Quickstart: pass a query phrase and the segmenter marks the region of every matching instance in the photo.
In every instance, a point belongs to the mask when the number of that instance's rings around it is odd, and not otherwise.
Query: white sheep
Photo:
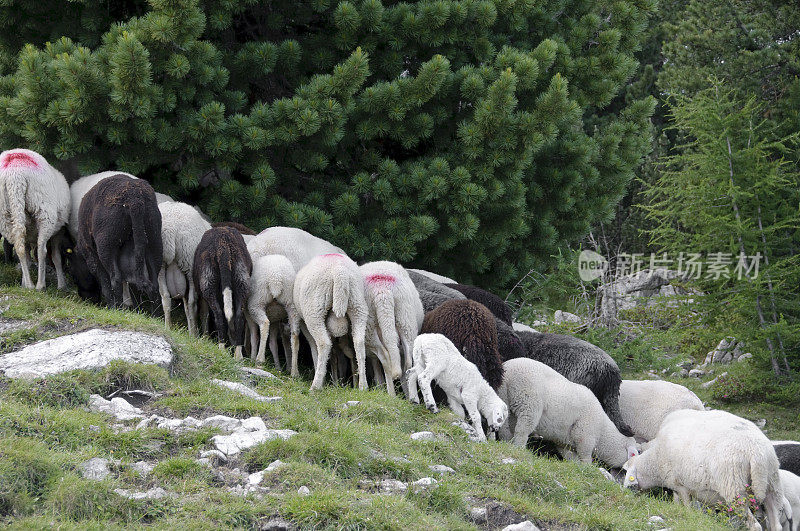
[[[159,273],[158,282],[165,319],[165,325],[169,328],[171,324],[171,298],[182,298],[189,332],[197,335],[197,296],[193,280],[193,264],[195,251],[204,234],[211,226],[193,206],[179,202],[165,202],[158,205],[162,219],[161,234],[163,246],[163,264]]]
[[[422,393],[426,406],[434,413],[438,411],[431,389],[431,382],[435,381],[447,395],[448,405],[460,418],[465,419],[464,411],[465,407],[479,440],[486,441],[486,436],[482,430],[481,415],[486,418],[490,430],[497,431],[505,423],[509,413],[509,408],[482,376],[476,365],[464,358],[452,342],[442,334],[426,334],[416,336],[413,348],[413,365],[408,374],[409,396],[412,402],[419,403],[417,383]]]
[[[293,295],[296,272],[289,259],[282,255],[267,255],[253,260],[253,271],[250,278],[250,294],[248,299],[247,316],[251,332],[251,358],[260,363],[265,362],[266,340],[270,339],[270,348],[276,368],[281,367],[277,347],[277,339],[281,332],[280,322],[288,320],[291,330],[291,373],[293,377],[299,376],[297,362],[299,346],[298,339],[300,324],[300,317],[295,309]],[[260,336],[260,340],[256,340],[257,332]],[[290,354],[287,350],[287,359]]]
[[[619,396],[619,403],[622,419],[633,430],[634,435],[648,441],[655,437],[664,418],[673,411],[684,409],[704,410],[703,402],[691,391],[683,386],[665,381],[639,380],[622,380]]]
[[[50,244],[53,263],[56,271],[58,288],[63,290],[66,286],[57,233],[67,222],[70,211],[70,200],[69,187],[63,175],[48,163],[44,157],[33,151],[25,149],[14,149],[0,153],[0,233],[12,244],[21,264],[23,287],[33,288],[29,267],[28,245],[36,245],[38,268],[36,289],[43,290],[46,286],[45,272],[47,256],[47,245]]]
[[[644,489],[659,487],[669,488],[675,492],[675,500],[690,505],[693,498],[708,504],[724,503],[733,504],[738,496],[747,497],[749,485],[757,502],[765,505],[769,530],[781,530],[780,515],[784,497],[779,474],[779,463],[771,442],[752,422],[723,411],[677,410],[666,416],[656,436],[644,452],[629,459],[624,467],[627,472],[623,486]],[[761,530],[760,526],[745,505],[749,530]]]
[[[394,396],[394,387],[391,382],[402,375],[401,358],[398,343],[402,345],[404,367],[407,371],[412,365],[412,354],[414,341],[422,325],[424,311],[419,294],[405,269],[397,263],[388,261],[376,261],[359,266],[364,280],[365,294],[369,312],[366,336],[366,350],[377,356],[383,367],[389,394]]]
[[[420,274],[438,282],[444,284],[458,284],[455,280],[432,272],[420,269],[411,268],[409,270]]]
[[[587,387],[572,382],[545,364],[526,358],[518,358],[504,362],[504,378],[497,394],[508,404],[510,412],[509,421],[500,431],[502,440],[512,440],[516,446],[525,447],[530,434],[534,432],[543,438],[556,444],[562,456],[568,459],[591,463],[593,456],[613,467],[621,467],[631,455],[636,455],[638,451],[635,440],[620,433],[604,411],[596,396]]]
[[[355,262],[342,253],[327,253],[313,258],[299,270],[295,279],[293,297],[295,308],[303,321],[302,330],[311,337],[312,351],[316,348],[315,375],[310,389],[321,389],[323,384],[332,345],[331,337],[344,337],[350,329],[357,364],[359,389],[367,389],[365,362],[365,336],[368,317],[368,311],[364,293],[364,282],[359,269]]]
[[[278,254],[286,256],[291,262],[295,270],[298,271],[316,256],[326,254],[341,254],[347,256],[344,251],[326,241],[300,229],[289,227],[275,226],[266,229],[247,242],[248,250],[254,260],[262,256]]]
[[[798,531],[800,528],[800,477],[786,470],[780,469],[779,474],[784,493],[784,507],[782,513],[782,523],[784,531]]]

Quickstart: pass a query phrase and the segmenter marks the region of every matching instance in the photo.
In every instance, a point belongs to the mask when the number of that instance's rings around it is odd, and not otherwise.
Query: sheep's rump
[[[435,309],[443,303],[449,300],[463,300],[467,298],[461,293],[425,275],[414,270],[407,270],[410,277],[421,299],[425,312],[429,312]]]
[[[592,344],[571,336],[547,333],[516,332],[524,347],[526,357],[539,361],[551,367],[571,381],[588,387],[598,399],[609,417],[620,432],[627,436],[632,436],[633,432],[622,419],[619,407],[619,389],[621,382],[620,370],[616,363],[606,352]],[[501,354],[513,355],[515,350],[509,349]]]
[[[449,283],[444,285],[455,290],[463,294],[466,298],[480,303],[487,307],[498,319],[510,326],[512,323],[512,311],[505,301],[495,294],[481,288],[475,286],[455,283]]]
[[[495,391],[501,385],[503,377],[503,365],[498,350],[497,328],[494,317],[486,307],[479,303],[469,300],[449,300],[425,315],[420,333],[439,333],[450,339],[462,355],[477,366],[481,374]]]
[[[800,476],[800,443],[796,442],[782,442],[772,443],[780,464],[780,468],[788,471]],[[800,519],[800,514],[795,517]]]

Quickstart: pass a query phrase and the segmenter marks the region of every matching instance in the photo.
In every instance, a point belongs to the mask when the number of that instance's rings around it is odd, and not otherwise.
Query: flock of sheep
[[[236,223],[211,224],[198,209],[155,192],[147,182],[125,173],[111,171],[84,177],[70,185],[38,152],[16,149],[0,153],[0,234],[13,248],[22,266],[23,287],[33,288],[29,270],[29,252],[35,250],[38,267],[37,289],[44,289],[47,258],[52,261],[60,288],[66,288],[64,261],[82,297],[116,306],[131,306],[131,289],[162,303],[166,326],[171,326],[172,299],[182,300],[190,333],[211,332],[222,346],[229,341],[238,359],[248,347],[253,360],[264,363],[268,344],[275,366],[281,368],[281,351],[291,376],[298,376],[302,333],[313,357],[314,378],[310,389],[320,389],[327,375],[337,382],[352,378],[362,390],[371,382],[394,396],[396,379],[409,399],[419,403],[419,390],[427,407],[433,412],[443,400],[460,418],[469,418],[479,439],[485,440],[484,421],[490,432],[523,448],[532,434],[554,443],[563,457],[590,463],[593,458],[626,472],[624,485],[673,489],[677,502],[732,503],[748,494],[765,510],[768,529],[799,528],[792,518],[800,509],[800,444],[792,441],[772,442],[751,422],[722,411],[706,411],[697,396],[683,386],[661,381],[623,381],[614,359],[596,346],[570,336],[538,332],[513,321],[511,309],[496,295],[425,271],[406,269],[395,262],[381,261],[358,265],[341,249],[300,229],[274,226],[257,234]],[[751,511],[744,506],[748,527],[762,529]]]

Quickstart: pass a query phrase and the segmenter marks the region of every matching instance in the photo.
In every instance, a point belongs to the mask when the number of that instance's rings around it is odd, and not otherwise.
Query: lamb
[[[633,435],[632,429],[623,421],[620,413],[618,400],[621,381],[619,368],[614,360],[603,350],[585,341],[569,336],[557,334],[545,333],[515,332],[525,348],[527,358],[542,362],[554,369],[571,381],[588,387],[597,397],[606,413],[622,433],[627,436]],[[506,355],[513,354],[513,351],[505,351]]]
[[[782,518],[783,530],[796,531],[800,528],[800,477],[791,472],[781,469],[779,471],[780,481],[783,488],[785,500],[784,505],[784,518]],[[785,510],[788,503],[789,511]]]
[[[437,281],[433,280],[427,276],[414,270],[407,270],[409,275],[417,290],[423,304],[425,312],[430,312],[446,301],[455,299],[460,300],[465,300],[466,298],[463,294]]]
[[[479,303],[469,300],[449,300],[425,315],[421,332],[426,333],[439,333],[445,335],[451,341],[467,360],[475,364],[482,375],[493,389],[497,389],[503,381],[503,367],[498,348],[497,329],[494,317],[486,307]]]
[[[163,255],[161,236],[161,215],[158,208],[153,188],[145,181],[118,174],[102,180],[89,190],[82,200],[79,215],[79,231],[76,251],[86,263],[89,272],[98,280],[104,297],[109,304],[116,307],[122,303],[123,282],[128,282],[154,298],[158,292],[157,277],[162,265]]]
[[[481,415],[486,418],[490,431],[496,431],[507,421],[509,410],[506,404],[483,378],[477,366],[464,358],[453,343],[444,335],[432,333],[423,333],[416,337],[413,347],[413,366],[409,371],[409,395],[412,402],[419,403],[417,384],[421,390],[426,405],[434,414],[438,411],[431,389],[431,382],[435,381],[446,393],[449,407],[460,418],[465,419],[464,406],[480,441],[487,441],[482,428]]]
[[[366,263],[360,267],[364,282],[364,290],[369,312],[366,335],[366,345],[368,350],[374,353],[383,353],[378,356],[383,366],[389,395],[394,395],[394,385],[390,383],[401,376],[402,372],[398,343],[402,344],[404,367],[407,371],[412,365],[412,352],[414,341],[422,325],[424,314],[423,306],[418,293],[406,270],[398,263],[386,261]]]
[[[207,230],[203,235],[195,251],[193,262],[193,277],[195,288],[201,297],[199,308],[199,313],[203,323],[203,329],[207,331],[207,321],[209,310],[213,318],[218,343],[222,349],[225,340],[229,339],[234,347],[236,359],[242,359],[245,330],[245,309],[250,293],[250,277],[254,266],[240,233],[231,227],[220,227]]]
[[[0,234],[13,246],[21,265],[23,288],[34,288],[30,274],[27,247],[35,242],[38,267],[36,290],[43,290],[46,286],[45,270],[48,243],[53,251],[51,254],[57,277],[57,287],[64,290],[66,286],[57,235],[68,219],[70,208],[69,188],[63,175],[49,164],[41,154],[25,149],[14,149],[0,153]]]
[[[409,273],[413,272],[414,273],[424,276],[439,283],[444,284],[448,283],[453,284],[457,283],[456,281],[450,278],[428,271],[420,269],[408,269]]]
[[[446,286],[460,292],[469,299],[479,302],[485,306],[500,320],[510,326],[512,325],[512,311],[505,301],[493,293],[475,286],[453,283],[447,283]]]
[[[709,504],[721,502],[732,504],[737,496],[747,496],[748,484],[757,502],[766,506],[768,529],[781,530],[780,513],[784,497],[779,474],[779,462],[771,443],[761,431],[751,422],[723,411],[677,410],[666,416],[654,440],[641,455],[630,458],[623,468],[627,471],[624,486],[645,489],[662,486],[676,492],[675,500],[690,506],[692,497]],[[745,507],[749,529],[761,530],[751,512]]]
[[[313,258],[298,271],[295,281],[293,296],[295,307],[304,323],[304,332],[313,338],[312,350],[316,349],[315,374],[311,387],[312,390],[321,389],[327,369],[332,343],[331,337],[344,337],[348,330],[348,318],[357,364],[359,389],[367,389],[365,362],[365,334],[369,314],[364,293],[364,280],[358,267],[352,260],[342,253],[327,253]],[[300,248],[298,253],[294,253],[294,258],[302,262],[303,254],[309,252],[310,248]]]
[[[324,254],[338,254],[346,256],[345,252],[341,249],[320,238],[314,236],[307,232],[297,228],[276,226],[267,228],[248,242],[248,249],[253,259],[272,254],[281,254],[290,259],[295,270],[299,272],[310,260],[316,256]]]
[[[704,410],[703,403],[695,394],[683,386],[665,381],[654,381],[622,380],[619,393],[619,406],[623,422],[631,428],[635,436],[647,441],[652,440],[656,435],[664,418],[673,411],[684,409]]]
[[[281,334],[280,321],[288,320],[291,331],[291,375],[295,377],[299,376],[298,363],[300,318],[295,308],[293,295],[296,272],[289,259],[282,255],[267,255],[254,260],[252,274],[250,280],[250,294],[247,304],[247,316],[251,332],[251,358],[260,363],[265,362],[266,340],[270,339],[270,348],[276,368],[281,368],[277,347],[277,338]],[[260,341],[256,343],[256,329],[260,335]],[[290,354],[287,349],[287,359]]]
[[[508,405],[510,412],[509,423],[501,430],[500,435],[503,440],[512,440],[515,446],[526,447],[529,435],[533,432],[558,446],[559,452],[565,458],[591,463],[593,455],[612,467],[621,467],[629,457],[638,453],[635,439],[621,434],[605,413],[596,397],[586,387],[574,383],[543,363],[525,358],[517,358],[504,363],[505,378],[497,393]]]
[[[773,441],[773,445],[780,463],[781,469],[789,471],[799,476],[800,476],[800,442],[794,441]],[[798,514],[798,522],[800,522],[800,514]]]
[[[196,250],[204,233],[211,227],[192,206],[179,202],[165,202],[158,206],[162,219],[161,235],[163,247],[163,265],[159,273],[158,281],[166,327],[171,327],[171,298],[182,298],[188,327],[190,333],[197,335],[197,296],[193,279],[193,262]]]

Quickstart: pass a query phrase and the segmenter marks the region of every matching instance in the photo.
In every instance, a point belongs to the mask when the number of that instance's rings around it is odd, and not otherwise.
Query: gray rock
[[[9,332],[31,327],[33,325],[27,321],[3,318],[0,318],[0,335],[3,335]]]
[[[241,422],[241,426],[228,435],[218,435],[211,438],[217,450],[229,457],[235,455],[246,449],[266,441],[278,438],[285,440],[298,433],[292,430],[278,430],[268,429],[263,420],[259,417],[251,417]]]
[[[142,410],[133,406],[122,398],[116,397],[109,401],[98,395],[94,394],[89,397],[89,411],[109,414],[122,421],[134,419],[140,419],[144,417]]]
[[[755,421],[754,420],[754,424],[760,429],[763,429],[765,426],[767,422],[765,418],[764,420],[763,418]]]
[[[502,464],[514,464],[518,461],[516,459],[508,457],[509,458],[503,458],[501,461]]]
[[[151,473],[155,466],[148,463],[144,461],[138,461],[129,466],[129,467],[140,475],[140,476],[145,477]]]
[[[362,402],[355,400],[351,400],[353,401],[347,401],[344,406],[344,408],[354,407],[355,406],[361,403]]]
[[[282,461],[278,460],[271,462],[267,468],[261,471],[253,473],[248,476],[248,485],[258,485],[262,482],[265,475],[276,470],[277,470],[285,465]]]
[[[209,468],[214,466],[210,458],[199,458],[195,460],[198,464],[199,464],[206,467],[210,467]]]
[[[723,364],[730,363],[737,360],[745,354],[741,353],[744,346],[743,342],[739,341],[734,337],[728,336],[720,341],[716,348],[707,354],[704,365],[717,364]]]
[[[280,397],[267,397],[260,394],[243,384],[237,382],[233,382],[217,379],[212,379],[211,383],[218,386],[232,391],[254,400],[265,402],[274,402],[282,399]]]
[[[753,358],[753,354],[751,353],[745,353],[738,357],[736,361],[740,362]]]
[[[382,491],[387,492],[399,492],[406,491],[408,487],[404,482],[394,479],[383,479],[379,484]]]
[[[262,369],[249,367],[240,367],[239,370],[248,375],[263,378],[277,378],[275,375],[269,372]]]
[[[661,517],[657,515],[652,515],[648,520],[648,522],[652,525],[659,525],[664,523],[664,519]]]
[[[502,531],[540,531],[538,527],[529,520],[527,520],[516,524],[512,524],[504,527]]]
[[[571,323],[581,323],[582,319],[578,316],[574,314],[569,312],[565,312],[561,310],[556,310],[554,314],[554,324]]]
[[[701,387],[707,389],[714,385],[719,379],[724,377],[728,375],[727,371],[722,373],[713,379],[701,384]]]
[[[621,310],[629,310],[639,306],[650,307],[665,304],[670,307],[674,307],[681,303],[691,303],[694,299],[687,299],[686,295],[699,294],[699,292],[684,289],[670,284],[671,280],[679,278],[679,272],[665,269],[648,269],[638,273],[622,276],[599,287],[598,292],[600,299],[600,316],[604,323],[615,323],[619,321],[618,314]]]
[[[100,458],[92,458],[78,465],[82,475],[84,478],[98,481],[104,479],[109,476],[111,472],[109,468],[110,461],[108,459]]]
[[[302,486],[297,490],[298,494],[304,496],[308,496],[310,493],[310,489],[306,486]]]
[[[688,373],[689,378],[690,377],[699,378],[703,376],[705,376],[706,372],[700,369],[696,369],[691,369]]]
[[[172,363],[173,353],[169,343],[162,337],[131,331],[110,331],[98,329],[86,331],[39,342],[17,351],[6,354],[0,358],[0,369],[8,378],[35,378],[79,369],[86,370],[103,368],[115,359],[133,363],[152,364],[167,367]]]
[[[428,431],[422,431],[420,432],[416,432],[411,434],[411,439],[417,441],[430,441],[435,440],[435,433]]]
[[[470,510],[470,519],[474,522],[479,524],[487,522],[487,509],[484,507],[472,507]]]
[[[238,419],[223,415],[214,415],[216,416],[208,417],[201,422],[202,427],[214,427],[226,432],[231,432],[241,427],[242,421]]]
[[[211,462],[222,463],[227,462],[227,456],[218,450],[213,449],[200,452],[200,459],[207,459]]]
[[[441,474],[450,473],[454,473],[455,471],[451,467],[437,464],[438,465],[429,465],[429,468],[432,472]]]
[[[259,526],[260,531],[293,531],[298,528],[291,523],[287,521],[280,518],[273,518]]]
[[[134,500],[159,499],[167,496],[167,492],[162,488],[156,487],[144,492],[138,492],[119,488],[114,490],[115,493],[122,497]]]

